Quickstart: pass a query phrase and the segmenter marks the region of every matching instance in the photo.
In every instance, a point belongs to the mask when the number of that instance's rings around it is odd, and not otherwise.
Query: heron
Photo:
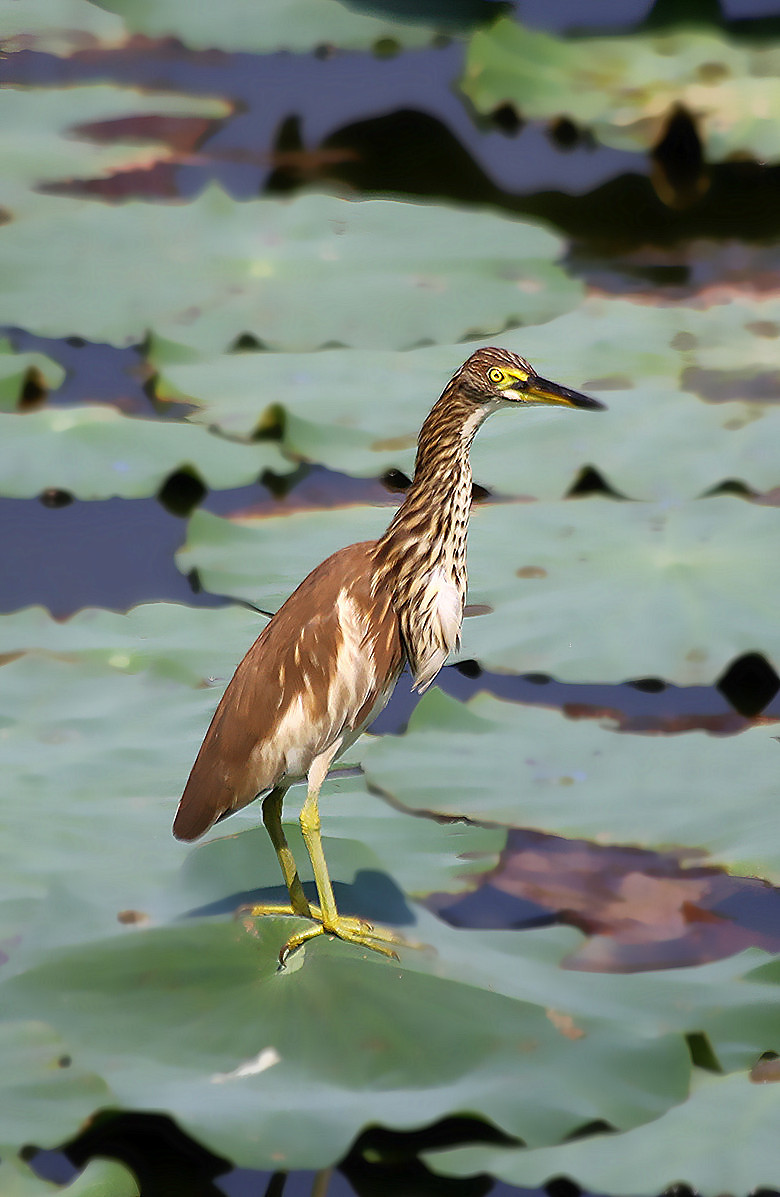
[[[237,668],[220,701],[189,776],[172,826],[175,837],[186,842],[199,838],[216,823],[261,797],[263,821],[278,858],[290,904],[254,906],[250,913],[294,916],[308,923],[290,935],[279,954],[281,965],[302,944],[323,934],[394,957],[405,941],[398,933],[338,912],[322,846],[319,794],[330,767],[385,706],[406,664],[417,692],[425,692],[459,642],[467,587],[466,545],[472,495],[470,446],[482,422],[499,408],[544,405],[603,411],[600,401],[539,376],[524,358],[501,347],[478,348],[454,374],[425,420],[419,433],[413,481],[383,536],[340,549],[313,570],[271,618]],[[308,787],[299,818],[319,903],[309,903],[282,826],[283,799],[290,785],[305,778]]]

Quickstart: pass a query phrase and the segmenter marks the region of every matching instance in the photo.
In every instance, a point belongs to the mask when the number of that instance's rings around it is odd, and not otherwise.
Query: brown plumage
[[[601,403],[540,378],[522,358],[505,350],[490,348],[476,351],[450,381],[424,423],[419,438],[414,481],[383,537],[339,550],[311,572],[269,622],[238,667],[219,704],[191,772],[174,821],[174,835],[192,841],[218,821],[264,794],[263,818],[277,852],[290,895],[290,907],[257,907],[255,913],[285,913],[313,919],[313,925],[290,937],[280,957],[323,931],[391,955],[399,937],[338,914],[322,852],[318,806],[318,792],[333,760],[351,744],[389,698],[406,661],[419,692],[430,685],[459,639],[467,586],[466,542],[471,496],[470,444],[482,421],[498,407],[546,403],[600,410]],[[321,904],[313,908],[306,899],[281,824],[282,800],[287,787],[308,776],[308,795],[301,814],[301,824]]]

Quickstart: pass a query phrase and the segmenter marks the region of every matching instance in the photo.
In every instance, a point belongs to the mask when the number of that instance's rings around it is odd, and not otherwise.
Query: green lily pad
[[[738,655],[757,650],[780,667],[780,644],[775,597],[780,586],[780,560],[773,550],[777,532],[777,512],[733,497],[721,496],[680,505],[620,503],[598,499],[554,503],[482,505],[474,511],[469,545],[470,603],[490,607],[490,612],[464,622],[462,654],[498,671],[543,672],[568,681],[618,681],[651,676],[684,685],[711,684]],[[235,522],[197,511],[189,522],[186,544],[175,559],[183,573],[195,569],[207,591],[241,597],[273,612],[317,562],[342,545],[377,536],[389,521],[389,510],[354,507]]]
[[[53,389],[59,386],[65,378],[65,372],[61,366],[46,355],[39,353],[15,353],[7,340],[0,339],[0,412],[14,410],[18,404],[27,374],[31,370],[38,372],[48,388]]]
[[[40,183],[87,177],[103,177],[119,169],[126,169],[141,162],[149,166],[158,158],[171,156],[165,143],[144,142],[142,148],[122,142],[107,144],[93,143],[72,131],[75,126],[133,116],[194,116],[213,119],[228,116],[232,107],[224,100],[161,93],[156,94],[108,85],[86,85],[81,87],[58,88],[4,87],[0,93],[0,144],[4,165],[0,201],[6,204],[23,203],[26,191]]]
[[[716,1197],[725,1192],[739,1194],[772,1188],[780,1174],[780,1146],[776,1132],[780,1109],[780,1087],[775,1084],[753,1084],[746,1072],[721,1077],[697,1073],[692,1095],[683,1107],[675,1107],[649,1124],[618,1135],[593,1136],[555,1148],[524,1150],[485,1148],[464,1148],[426,1156],[426,1163],[436,1171],[449,1175],[471,1175],[487,1172],[511,1184],[527,1187],[541,1186],[554,1177],[568,1177],[589,1190],[618,1197],[628,1194],[649,1197],[682,1184],[704,1197]]]
[[[148,672],[129,676],[88,661],[66,662],[26,655],[2,667],[0,726],[4,757],[0,929],[9,954],[0,983],[4,1019],[38,1020],[62,1038],[77,1068],[106,1088],[95,1092],[94,1107],[167,1110],[185,1130],[237,1163],[257,1167],[323,1167],[335,1161],[368,1122],[408,1128],[464,1111],[483,1116],[534,1147],[550,1146],[599,1118],[625,1131],[652,1120],[686,1099],[690,1064],[684,1033],[706,1032],[724,1068],[743,1068],[778,1041],[777,966],[758,951],[714,966],[639,977],[607,977],[560,968],[579,936],[560,927],[539,935],[458,932],[410,903],[400,930],[434,950],[404,949],[397,965],[340,943],[312,942],[277,974],[276,956],[295,923],[286,918],[231,922],[228,912],[250,891],[279,885],[279,870],[255,806],[245,809],[212,841],[188,850],[172,841],[169,828],[175,800],[220,691],[184,687]],[[367,874],[387,878],[406,894],[431,887],[459,890],[492,865],[503,839],[501,830],[421,821],[369,794],[360,778],[329,780],[322,798],[325,849],[342,907],[348,910]],[[57,1137],[75,1133],[83,1115],[63,1102]],[[303,791],[290,793],[285,815],[292,824]],[[414,746],[414,732],[387,745],[401,753]],[[289,825],[290,844],[302,861],[300,833]],[[447,752],[468,738],[458,727]],[[29,837],[30,811],[35,811],[37,835]]]
[[[563,246],[555,236],[537,226],[488,213],[382,200],[356,202],[319,195],[235,202],[214,185],[191,203],[162,205],[133,201],[114,207],[63,197],[34,195],[0,231],[0,246],[9,283],[0,300],[0,321],[52,336],[78,335],[115,344],[141,341],[148,330],[206,355],[223,352],[242,334],[251,333],[267,345],[288,350],[311,349],[335,341],[360,347],[403,347],[427,339],[449,342],[516,324],[546,320],[577,305],[583,287],[554,263]]]
[[[115,928],[122,910],[139,911],[143,920],[173,917],[231,893],[282,884],[278,864],[255,805],[234,818],[228,838],[195,850],[183,887],[173,881],[185,852],[172,838],[170,827],[178,798],[225,683],[195,690],[150,673],[126,676],[97,663],[73,663],[28,655],[3,666],[0,712],[7,800],[1,803],[0,938],[10,939],[27,930],[8,967],[18,967],[29,953],[104,935]],[[471,875],[492,868],[506,838],[501,830],[443,827],[432,822],[418,829],[413,819],[368,795],[360,779],[329,782],[322,804],[328,812],[326,838],[335,876],[351,878],[361,869],[387,874],[407,893],[469,888]],[[292,823],[290,838],[302,863],[306,860],[296,819],[306,791],[298,786],[285,803],[285,818]],[[29,810],[36,809],[39,829],[33,842],[29,835]],[[239,836],[244,852],[234,842],[241,828],[251,828],[249,835]]]
[[[509,101],[525,119],[571,118],[579,127],[588,127],[601,142],[623,150],[648,149],[657,143],[673,107],[681,105],[696,117],[708,160],[719,161],[733,154],[748,153],[760,160],[774,160],[780,152],[780,137],[772,114],[780,100],[780,56],[774,44],[736,45],[713,30],[683,29],[668,33],[609,37],[564,38],[525,28],[510,19],[502,19],[472,36],[461,87],[479,112],[489,112]]]
[[[67,1034],[81,1060],[104,1076],[124,1106],[167,1109],[190,1134],[241,1166],[317,1168],[336,1161],[366,1122],[412,1129],[454,1112],[478,1112],[533,1144],[555,1142],[578,1126],[604,1115],[621,1128],[647,1121],[685,1096],[690,1068],[682,1037],[672,1034],[653,1039],[636,1035],[630,1027],[584,1016],[572,1030],[534,1002],[506,997],[444,975],[394,964],[323,941],[306,948],[295,966],[277,973],[275,955],[289,930],[289,920],[265,919],[252,936],[237,924],[168,927],[101,941],[57,955],[2,985],[5,1008],[47,1011]],[[569,978],[561,971],[558,988],[563,999]]]
[[[18,413],[0,413],[0,488],[5,496],[30,498],[49,488],[58,488],[84,499],[149,496],[157,492],[170,475],[180,469],[192,471],[210,488],[221,489],[243,485],[256,480],[266,468],[281,472],[290,468],[275,445],[269,443],[239,444],[227,440],[199,427],[178,422],[165,422],[124,416],[110,406],[93,405]]]
[[[780,302],[737,300],[701,311],[676,307],[647,307],[619,300],[592,297],[575,310],[543,324],[501,334],[501,343],[527,357],[541,374],[605,398],[610,408],[605,416],[540,410],[499,414],[480,431],[472,453],[477,480],[502,494],[530,494],[542,498],[561,498],[586,464],[594,467],[618,493],[641,499],[693,498],[729,479],[737,479],[758,492],[780,485],[780,406],[773,402],[780,384]],[[232,435],[248,436],[261,426],[270,406],[284,408],[283,446],[290,454],[355,474],[376,476],[393,467],[412,473],[418,427],[447,380],[476,344],[427,347],[404,352],[338,350],[309,354],[259,353],[226,354],[210,360],[171,361],[169,346],[154,342],[151,356],[161,370],[157,394],[198,404],[193,420],[219,426]]]
[[[36,51],[65,56],[76,50],[93,46],[97,42],[104,46],[120,44],[126,40],[127,32],[124,23],[115,15],[105,12],[87,0],[26,0],[23,5],[16,0],[0,0],[0,29],[8,51],[35,46]]]
[[[174,603],[161,602],[142,604],[122,613],[86,607],[65,620],[54,619],[44,607],[29,607],[0,617],[0,657],[34,651],[50,653],[72,662],[94,665],[103,664],[121,672],[134,673],[146,671],[193,686],[200,686],[220,680],[225,684],[238,663],[266,622],[262,616],[238,606],[228,606],[216,609],[193,608]]]
[[[614,844],[634,844],[656,849],[683,848],[694,858],[704,854],[737,872],[780,881],[780,818],[775,795],[780,748],[771,728],[758,727],[733,737],[714,738],[701,731],[674,736],[625,735],[588,720],[568,720],[560,712],[503,702],[482,693],[464,705],[435,691],[425,695],[413,712],[407,732],[400,742],[390,737],[370,738],[360,753],[368,781],[405,808],[437,815],[459,816]]]
[[[70,1197],[140,1197],[139,1183],[131,1171],[118,1161],[105,1159],[92,1159],[85,1169],[64,1191]]]
[[[73,1058],[69,1047],[51,1026],[39,1021],[4,1018],[0,1023],[0,1093],[3,1099],[0,1121],[0,1143],[16,1149],[28,1144],[44,1147],[54,1147],[83,1123],[98,1107],[111,1104],[112,1094],[101,1078],[85,1069],[79,1060]],[[24,1187],[26,1169],[19,1166],[19,1193],[35,1192],[31,1173],[29,1190]],[[0,1172],[4,1193],[14,1193],[13,1180]]]
[[[264,0],[262,10],[247,0],[225,0],[219,11],[177,0],[161,0],[151,5],[145,0],[94,0],[100,7],[121,16],[130,31],[154,38],[175,37],[192,49],[220,49],[233,52],[307,51],[324,44],[346,49],[368,49],[387,38],[406,48],[428,44],[436,32],[459,32],[492,15],[491,6],[475,0],[400,6],[406,21],[394,20],[390,4],[346,3],[335,0],[326,5],[313,0]]]

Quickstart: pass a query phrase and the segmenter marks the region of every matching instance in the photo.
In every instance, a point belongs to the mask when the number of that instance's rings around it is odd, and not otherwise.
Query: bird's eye
[[[495,384],[501,384],[504,380],[504,372],[498,368],[491,368],[488,372],[488,377],[491,382]]]

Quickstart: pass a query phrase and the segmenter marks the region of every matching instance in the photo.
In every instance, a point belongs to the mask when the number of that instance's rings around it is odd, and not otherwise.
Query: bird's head
[[[595,399],[539,376],[525,359],[507,350],[495,347],[487,347],[476,351],[470,356],[456,376],[457,381],[477,404],[492,409],[498,405],[552,405],[593,410],[605,410],[605,405]]]

